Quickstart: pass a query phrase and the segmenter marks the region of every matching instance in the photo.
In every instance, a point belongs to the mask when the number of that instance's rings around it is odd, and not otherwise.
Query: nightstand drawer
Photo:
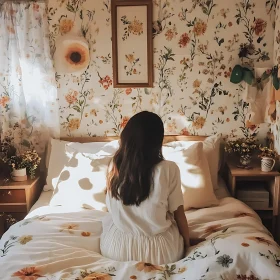
[[[4,190],[0,190],[0,203],[25,203],[26,201],[25,190],[23,189],[14,189],[12,190],[6,189]]]
[[[7,213],[9,212],[18,213],[22,212],[25,213],[27,212],[27,208],[26,204],[22,203],[11,203],[3,204],[5,203],[0,203],[0,213],[4,212]]]

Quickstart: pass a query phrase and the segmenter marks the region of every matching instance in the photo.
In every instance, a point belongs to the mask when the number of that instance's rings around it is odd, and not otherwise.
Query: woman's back
[[[150,193],[149,197],[138,206],[135,205],[129,206],[124,205],[121,200],[117,200],[107,193],[106,202],[108,209],[112,216],[112,220],[117,228],[120,230],[128,233],[141,234],[148,236],[152,236],[166,231],[171,225],[174,222],[172,213],[183,203],[180,180],[180,175],[178,167],[174,162],[163,160],[155,166],[153,174],[153,182],[154,180],[153,188]]]
[[[162,155],[162,146],[164,134],[163,122],[159,116],[151,112],[143,111],[133,116],[128,122],[121,134],[120,141],[120,146],[113,158],[108,175],[107,195],[106,203],[110,213],[103,222],[103,232],[101,236],[101,253],[106,257],[120,261],[128,261],[132,260],[148,262],[159,264],[175,262],[181,258],[184,250],[184,241],[179,232],[178,223],[180,227],[180,232],[188,243],[188,228],[183,209],[183,199],[181,188],[180,171],[174,162],[165,161]]]

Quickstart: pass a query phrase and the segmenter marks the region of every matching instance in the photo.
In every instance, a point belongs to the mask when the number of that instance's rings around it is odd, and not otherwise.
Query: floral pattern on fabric
[[[87,210],[69,213],[56,213],[39,216],[30,217],[24,226],[24,220],[12,226],[3,236],[0,242],[0,250],[7,248],[5,256],[0,256],[0,262],[1,280],[23,279],[32,280],[42,279],[93,280],[122,280],[126,279],[175,280],[189,279],[194,280],[201,279],[205,280],[222,279],[248,280],[265,279],[273,280],[280,279],[280,252],[279,247],[273,240],[259,219],[250,216],[233,218],[235,212],[238,208],[241,214],[250,212],[249,207],[233,198],[226,198],[221,201],[221,205],[215,207],[186,212],[192,238],[205,238],[205,241],[189,248],[185,255],[178,262],[160,265],[148,263],[144,261],[119,262],[103,257],[100,253],[100,236],[102,232],[102,221],[108,213],[95,210]]]
[[[46,4],[33,1],[22,3],[7,1],[0,5],[0,102],[0,131],[1,139],[8,137],[12,138],[16,146],[29,149],[34,145],[40,154],[45,150],[45,145],[50,136],[58,137],[60,132],[57,98],[57,90],[53,62],[50,55],[50,50],[48,38],[48,24],[46,10]],[[71,27],[70,23],[66,21],[61,28],[61,32],[65,32]]]
[[[40,270],[35,267],[26,267],[12,274],[11,276],[16,277],[18,277],[18,279],[25,280],[36,280],[41,277],[43,277],[44,276],[39,274]]]
[[[0,253],[0,258],[5,257],[12,248],[18,243],[21,245],[25,245],[31,241],[32,241],[33,237],[32,235],[24,235],[20,237],[18,237],[13,235],[4,243],[3,248],[0,249],[1,255]]]

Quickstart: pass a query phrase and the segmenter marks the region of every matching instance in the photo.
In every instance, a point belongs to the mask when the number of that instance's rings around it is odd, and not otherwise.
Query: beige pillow
[[[50,206],[67,205],[73,205],[73,207],[77,207],[107,211],[106,204],[106,197],[105,193],[107,169],[112,157],[110,156],[97,156],[97,154],[85,154],[76,152],[64,167],[58,179],[58,182],[50,202]]]
[[[180,170],[181,175],[182,189],[184,201],[184,209],[187,210],[191,208],[203,208],[218,205],[218,201],[214,193],[212,184],[211,177],[206,156],[203,151],[203,146],[202,142],[196,142],[186,147],[167,147],[163,147],[163,154],[166,160],[174,161],[177,164]]]
[[[202,143],[203,143],[203,150],[207,158],[209,168],[211,176],[211,178],[214,190],[216,190],[219,188],[218,179],[219,168],[221,163],[220,150],[221,140],[221,136],[219,135],[208,136]]]
[[[214,190],[218,190],[218,174],[221,160],[220,157],[220,152],[221,136],[219,135],[208,136],[203,142],[202,140],[203,146],[203,151],[207,159],[208,164],[211,176],[212,185]],[[195,143],[197,143],[197,141],[176,141],[165,144],[165,146],[174,148],[178,147],[187,148],[191,146]]]

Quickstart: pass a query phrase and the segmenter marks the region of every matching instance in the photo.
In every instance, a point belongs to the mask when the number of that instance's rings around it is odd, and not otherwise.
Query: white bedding
[[[0,280],[35,280],[39,279],[50,280],[56,279],[61,280],[128,280],[132,279],[143,280],[242,280],[280,280],[280,252],[279,247],[273,240],[269,232],[265,229],[256,213],[243,203],[231,197],[224,183],[220,178],[219,187],[215,192],[220,204],[215,207],[196,210],[190,210],[186,212],[189,225],[191,238],[206,238],[204,242],[189,248],[185,258],[175,263],[161,266],[136,261],[126,262],[117,262],[105,258],[100,255],[100,235],[102,231],[102,225],[101,221],[108,213],[95,210],[83,209],[72,204],[61,206],[49,206],[53,191],[43,192],[25,219],[12,226],[3,236],[0,242]]]
[[[249,208],[241,202],[231,197],[227,197],[220,200],[219,206],[186,212],[189,224],[191,238],[206,238],[206,241],[196,246],[189,248],[186,257],[177,263],[160,266],[138,262],[117,262],[104,258],[100,255],[99,238],[102,230],[101,219],[108,213],[94,210],[68,213],[54,213],[37,216],[22,221],[12,226],[3,236],[0,242],[0,271],[2,280],[13,280],[17,279],[32,280],[42,279],[49,280],[55,279],[88,280],[112,280],[116,279],[125,280],[135,279],[152,280],[182,279],[195,280],[280,280],[280,250],[267,231],[262,225],[257,215]]]
[[[49,206],[49,203],[51,199],[53,191],[43,191],[40,196],[36,203],[34,204],[26,218],[30,218],[35,216],[38,215],[42,215],[50,213],[61,213],[74,212],[87,211],[87,209],[85,209],[78,207],[73,207],[73,205],[63,206],[64,207],[58,206]],[[220,199],[231,196],[224,181],[222,178],[219,178],[218,183],[218,188],[215,190],[215,194],[218,199]]]
[[[89,209],[81,208],[82,207],[73,206],[70,202],[69,205],[57,206],[51,206],[49,205],[53,192],[51,191],[43,191],[40,196],[36,203],[33,206],[28,214],[25,218],[26,219],[31,218],[38,215],[44,215],[52,213],[69,213],[74,212],[89,211]]]

